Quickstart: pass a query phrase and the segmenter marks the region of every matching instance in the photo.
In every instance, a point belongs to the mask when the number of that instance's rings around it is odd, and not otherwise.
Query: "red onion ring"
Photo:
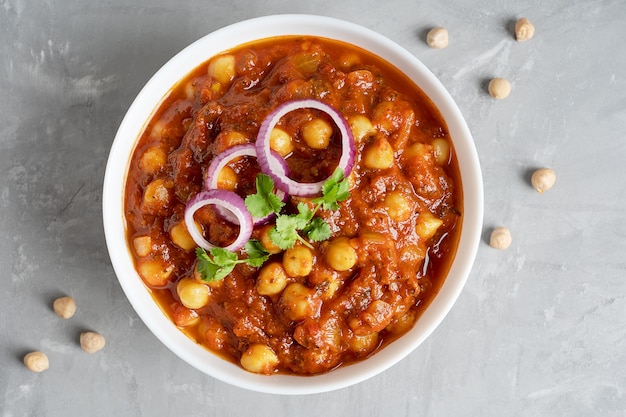
[[[232,146],[215,157],[212,161],[207,170],[205,178],[205,190],[217,189],[218,185],[218,179],[220,171],[230,162],[234,159],[239,157],[246,156],[257,157],[256,148],[254,144],[244,144]],[[272,150],[271,157],[276,160],[277,171],[286,176],[289,175],[289,170],[283,158],[277,153]],[[236,219],[230,211],[218,206],[216,209],[223,217],[237,225]],[[254,226],[266,223],[274,217],[276,213],[271,213],[264,217],[252,217]],[[276,188],[276,196],[284,202],[287,200],[288,196],[283,190]]]
[[[246,207],[243,199],[238,195],[231,191],[215,189],[202,191],[190,199],[187,204],[184,213],[184,219],[188,230],[195,243],[206,250],[209,250],[218,246],[207,241],[195,225],[194,215],[197,210],[207,205],[214,205],[229,211],[236,217],[240,228],[238,237],[229,245],[223,248],[233,252],[241,249],[250,238],[252,233],[253,227],[252,217]]]
[[[271,153],[270,144],[270,135],[273,128],[285,114],[298,109],[311,108],[325,112],[330,116],[338,128],[341,135],[342,152],[338,167],[342,169],[346,177],[349,175],[354,165],[356,151],[353,134],[347,122],[339,112],[325,103],[312,99],[290,101],[281,105],[266,117],[261,125],[256,142],[257,157],[263,172],[271,176],[277,187],[290,195],[308,197],[319,194],[326,179],[313,183],[300,183],[290,178],[281,171],[278,159],[270,157]]]

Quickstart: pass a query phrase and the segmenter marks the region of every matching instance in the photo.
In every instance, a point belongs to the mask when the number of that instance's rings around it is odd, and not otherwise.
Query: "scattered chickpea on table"
[[[443,27],[435,27],[430,30],[427,34],[427,43],[431,48],[440,49],[447,47],[449,43],[449,38],[447,29]]]
[[[25,365],[30,371],[38,373],[47,370],[49,367],[49,360],[46,354],[40,351],[35,351],[29,353],[24,356],[23,361]]]
[[[536,170],[535,170],[531,178],[531,183],[533,187],[537,192],[542,193],[552,188],[555,183],[556,179],[556,175],[553,169],[547,168],[541,168]]]
[[[497,227],[492,231],[489,243],[491,247],[502,250],[506,249],[511,245],[512,241],[512,237],[510,232],[508,228],[504,227]]]
[[[104,348],[105,344],[105,338],[101,334],[94,332],[83,332],[80,336],[80,343],[81,347],[85,352],[90,353],[94,353]]]

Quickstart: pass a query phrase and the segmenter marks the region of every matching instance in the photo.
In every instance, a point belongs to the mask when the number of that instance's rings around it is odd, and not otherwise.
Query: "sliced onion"
[[[244,144],[233,146],[222,152],[213,159],[206,173],[205,182],[205,190],[217,189],[218,185],[218,178],[221,171],[227,164],[236,158],[246,156],[257,157],[256,148],[254,144]],[[272,150],[271,157],[275,161],[278,172],[285,176],[289,175],[289,170],[283,158],[277,153]],[[238,224],[236,219],[230,211],[218,206],[216,209],[222,216],[233,223]],[[275,217],[274,212],[264,217],[253,217],[253,225],[258,225],[263,224]],[[285,192],[276,187],[276,196],[284,202],[289,197]]]
[[[230,251],[236,251],[244,246],[251,236],[253,227],[252,218],[245,206],[243,199],[234,192],[225,190],[214,189],[202,191],[190,199],[187,204],[185,209],[184,216],[185,223],[190,234],[196,244],[206,250],[209,250],[218,246],[207,241],[196,226],[194,219],[195,212],[204,206],[211,205],[227,210],[234,215],[239,225],[239,234],[235,240],[229,245],[223,248]]]
[[[326,179],[313,183],[301,183],[289,178],[288,174],[282,173],[278,160],[271,157],[270,138],[272,130],[282,117],[288,113],[298,109],[311,108],[325,112],[330,116],[338,128],[341,135],[342,154],[337,167],[343,170],[345,177],[349,175],[354,165],[355,157],[355,147],[354,138],[350,128],[343,116],[336,110],[323,102],[312,99],[305,99],[292,101],[282,104],[266,117],[261,126],[258,134],[256,143],[257,157],[262,170],[273,178],[277,187],[290,195],[309,197],[319,194]]]

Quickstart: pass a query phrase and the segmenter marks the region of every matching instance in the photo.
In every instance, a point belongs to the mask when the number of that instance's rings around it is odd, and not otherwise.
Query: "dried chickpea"
[[[384,138],[377,139],[365,148],[363,156],[363,162],[365,167],[372,169],[386,169],[392,167],[395,160],[393,148],[389,142]]]
[[[515,37],[518,42],[522,42],[530,39],[534,36],[535,28],[533,24],[526,18],[519,18],[515,23]]]
[[[490,238],[490,243],[489,241],[490,246],[496,249],[505,249],[509,247],[512,243],[512,239],[510,231],[505,227],[496,227],[492,232]]]
[[[208,304],[209,300],[209,290],[207,286],[193,278],[185,277],[178,281],[176,289],[181,303],[186,307],[190,309],[196,309],[201,308]]]
[[[305,246],[299,245],[286,250],[283,255],[282,265],[288,276],[295,277],[306,276],[311,272],[313,265],[313,254],[312,250]]]
[[[229,166],[225,166],[219,171],[217,178],[217,188],[230,191],[234,191],[236,187],[238,180],[236,172]]]
[[[152,245],[152,240],[150,236],[138,236],[133,239],[133,246],[137,255],[141,257],[147,256],[151,253]]]
[[[533,187],[537,192],[542,193],[552,188],[555,183],[556,179],[556,174],[552,169],[548,168],[543,168],[535,170],[531,178],[531,182]]]
[[[507,79],[498,77],[493,79],[489,82],[488,89],[489,93],[493,98],[498,99],[503,99],[509,96],[511,92],[511,84]]]
[[[39,373],[49,369],[49,360],[46,354],[42,352],[38,351],[34,351],[29,353],[24,356],[23,361],[25,365],[30,371]]]
[[[301,135],[305,142],[310,148],[319,150],[326,149],[329,145],[333,130],[332,126],[326,121],[320,118],[316,118],[306,123],[301,129]]]
[[[74,299],[69,296],[64,296],[66,297],[61,297],[54,300],[53,305],[53,310],[60,318],[67,319],[71,318],[75,313],[76,309],[76,305]]]
[[[257,292],[262,295],[274,295],[279,293],[287,286],[287,275],[281,263],[277,262],[272,262],[263,266],[258,275],[256,284]]]
[[[294,148],[293,141],[290,135],[285,131],[276,127],[271,130],[270,136],[270,148],[279,154],[284,157],[288,155],[293,152]]]
[[[90,353],[94,353],[104,348],[106,342],[104,337],[100,334],[96,332],[83,332],[80,336],[80,343],[81,347],[85,352]]]
[[[330,267],[337,271],[346,271],[352,268],[357,263],[357,254],[354,248],[350,244],[349,238],[343,237],[338,237],[329,242],[328,246],[326,247],[325,258],[326,261]]]
[[[440,49],[447,47],[449,42],[448,32],[446,28],[442,27],[436,27],[429,30],[427,34],[427,43],[431,48]]]
[[[235,57],[232,55],[223,55],[213,59],[209,64],[208,69],[208,74],[211,76],[221,84],[225,85],[229,83],[235,78],[236,72]]]
[[[173,226],[169,231],[170,237],[173,243],[182,249],[186,251],[190,251],[195,249],[196,245],[187,228],[184,222],[180,222]]]
[[[240,362],[241,366],[246,370],[250,372],[268,375],[274,371],[279,362],[277,355],[268,346],[261,344],[253,344],[241,355]]]

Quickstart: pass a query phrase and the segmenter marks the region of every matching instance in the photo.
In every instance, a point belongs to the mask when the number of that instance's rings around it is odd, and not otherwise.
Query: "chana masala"
[[[461,182],[454,150],[444,121],[434,104],[414,83],[385,60],[352,45],[317,37],[288,36],[262,40],[241,46],[212,58],[174,86],[147,122],[130,161],[124,203],[128,242],[138,273],[164,313],[191,339],[252,373],[314,375],[366,358],[409,331],[441,287],[456,251],[462,220]],[[264,218],[251,214],[255,201],[276,203]],[[261,145],[270,150],[261,157]],[[324,185],[311,191],[311,183]]]

